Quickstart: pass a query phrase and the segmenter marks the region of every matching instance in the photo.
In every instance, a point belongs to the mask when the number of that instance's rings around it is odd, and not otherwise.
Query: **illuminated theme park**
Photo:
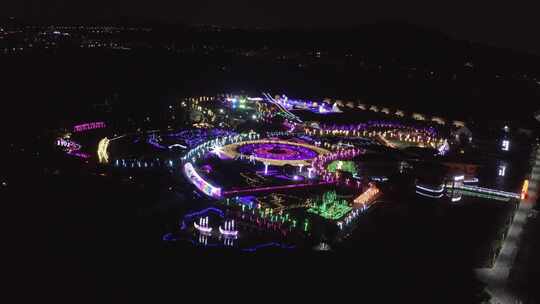
[[[414,208],[458,213],[474,206],[483,206],[490,210],[484,216],[493,216],[493,222],[508,217],[528,195],[529,178],[519,173],[520,168],[504,160],[480,160],[469,157],[475,142],[473,133],[464,122],[395,109],[331,99],[311,100],[264,93],[258,96],[228,94],[180,98],[166,109],[167,116],[166,127],[156,128],[134,126],[123,131],[107,121],[83,122],[64,129],[54,144],[69,157],[88,165],[95,164],[103,176],[113,176],[131,184],[149,174],[170,176],[168,191],[179,192],[184,199],[157,237],[167,246],[189,246],[198,250],[224,250],[248,252],[275,250],[281,251],[308,250],[346,250],[360,237],[373,230],[373,224],[387,209],[414,201]],[[504,126],[496,150],[502,154],[514,149],[508,126]],[[482,261],[492,262],[500,247],[488,248]]]
[[[0,48],[2,123],[0,186],[4,230],[2,253],[7,254],[7,288],[20,303],[99,303],[164,302],[161,298],[206,300],[297,296],[305,301],[311,297],[372,303],[540,304],[540,194],[540,41],[536,37],[540,0],[535,10],[510,2],[500,5],[464,1],[447,5],[424,1],[325,1],[128,1],[6,0],[0,11]]]

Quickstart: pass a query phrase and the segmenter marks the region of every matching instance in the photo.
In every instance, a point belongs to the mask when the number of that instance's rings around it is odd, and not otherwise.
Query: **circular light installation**
[[[255,157],[268,159],[279,160],[298,160],[313,159],[318,155],[317,152],[306,147],[287,144],[281,143],[256,143],[252,144],[247,144],[239,147],[239,152],[246,155],[254,155]]]
[[[222,152],[230,158],[252,158],[256,160],[270,165],[281,166],[288,164],[293,165],[309,165],[309,163],[319,155],[330,153],[328,150],[307,144],[280,140],[256,140],[254,141],[247,141],[228,145],[222,148]]]

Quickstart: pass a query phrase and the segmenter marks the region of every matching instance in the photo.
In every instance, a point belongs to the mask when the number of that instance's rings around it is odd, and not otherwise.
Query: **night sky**
[[[78,20],[89,22],[100,20],[114,20],[119,17],[137,17],[168,22],[203,23],[207,24],[272,27],[338,27],[392,20],[403,21],[442,30],[456,38],[482,42],[504,47],[540,54],[540,40],[536,37],[540,26],[540,20],[537,16],[540,6],[539,1],[468,1],[458,0],[445,2],[429,0],[402,0],[352,1],[336,0],[328,1],[284,0],[261,1],[249,0],[158,0],[151,1],[111,0],[76,1],[72,0],[2,0],[0,4],[0,15],[4,17],[14,16],[30,20]]]

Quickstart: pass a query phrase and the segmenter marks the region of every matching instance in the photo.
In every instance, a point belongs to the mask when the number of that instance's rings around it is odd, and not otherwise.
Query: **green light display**
[[[345,161],[337,160],[330,163],[327,168],[329,172],[334,173],[338,170],[351,173],[353,175],[357,174],[357,169],[356,164],[352,161]]]
[[[339,200],[335,191],[330,191],[323,194],[322,198],[313,205],[313,206],[308,209],[308,212],[315,214],[327,219],[333,220],[337,220],[341,218],[347,214],[352,209],[348,204],[346,200]]]

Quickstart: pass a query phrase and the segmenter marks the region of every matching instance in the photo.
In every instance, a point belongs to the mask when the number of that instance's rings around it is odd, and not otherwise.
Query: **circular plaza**
[[[309,165],[312,160],[319,156],[331,153],[327,150],[310,144],[281,140],[263,139],[265,140],[256,140],[239,142],[224,146],[221,152],[231,158],[245,158],[252,159],[275,166],[294,165]]]

